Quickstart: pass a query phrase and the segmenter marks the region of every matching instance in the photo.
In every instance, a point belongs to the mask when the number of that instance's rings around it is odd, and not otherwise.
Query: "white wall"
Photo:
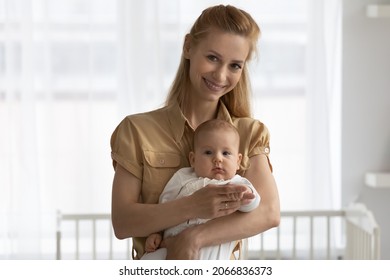
[[[366,187],[364,183],[364,174],[368,171],[385,171],[390,172],[390,17],[373,19],[366,17],[365,12],[366,5],[379,3],[390,5],[390,1],[350,0],[343,0],[343,22],[342,87],[342,185],[342,202],[344,206],[355,200],[365,203],[372,212],[381,228],[381,259],[390,259],[390,189],[374,189]]]

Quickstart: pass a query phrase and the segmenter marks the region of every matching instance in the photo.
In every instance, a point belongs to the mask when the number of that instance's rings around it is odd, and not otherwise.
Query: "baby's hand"
[[[240,200],[241,200],[242,205],[244,205],[248,204],[256,197],[252,190],[248,186],[246,191],[242,193],[242,196]]]
[[[162,235],[159,233],[154,233],[150,235],[149,235],[146,240],[145,247],[145,252],[149,253],[154,251],[159,248],[160,245],[162,240]]]
[[[246,190],[242,192],[230,193],[229,196],[229,200],[233,201],[250,200],[254,198],[254,195],[252,190],[248,187],[246,187]]]

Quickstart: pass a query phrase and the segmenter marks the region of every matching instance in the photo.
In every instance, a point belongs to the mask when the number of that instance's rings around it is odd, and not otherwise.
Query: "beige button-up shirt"
[[[116,128],[111,137],[111,154],[114,168],[119,164],[142,181],[140,203],[158,203],[159,197],[167,182],[178,169],[190,166],[188,158],[189,153],[192,149],[193,143],[192,139],[194,132],[188,123],[179,106],[177,103],[149,112],[126,116]],[[249,168],[249,158],[259,154],[269,155],[269,133],[264,124],[257,120],[250,118],[232,118],[224,104],[220,101],[217,118],[225,120],[233,124],[238,130],[240,137],[240,153],[244,156],[238,174],[245,176],[245,170]],[[138,259],[143,255],[145,238],[134,237],[133,242],[133,251],[137,254],[133,257]]]

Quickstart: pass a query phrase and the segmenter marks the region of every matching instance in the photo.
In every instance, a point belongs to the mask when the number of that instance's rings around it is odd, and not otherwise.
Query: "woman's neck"
[[[217,117],[218,102],[194,102],[192,99],[191,101],[184,105],[183,112],[184,115],[187,119],[190,125],[194,130],[202,123],[211,119],[213,119]]]

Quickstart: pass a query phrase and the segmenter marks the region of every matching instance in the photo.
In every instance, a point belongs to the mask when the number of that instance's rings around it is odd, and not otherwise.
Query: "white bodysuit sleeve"
[[[243,205],[239,208],[239,211],[244,212],[249,212],[253,210],[259,206],[261,198],[260,197],[260,196],[250,181],[245,178],[238,175],[236,175],[231,181],[232,183],[245,185],[246,186],[251,189],[255,197],[249,204]]]

